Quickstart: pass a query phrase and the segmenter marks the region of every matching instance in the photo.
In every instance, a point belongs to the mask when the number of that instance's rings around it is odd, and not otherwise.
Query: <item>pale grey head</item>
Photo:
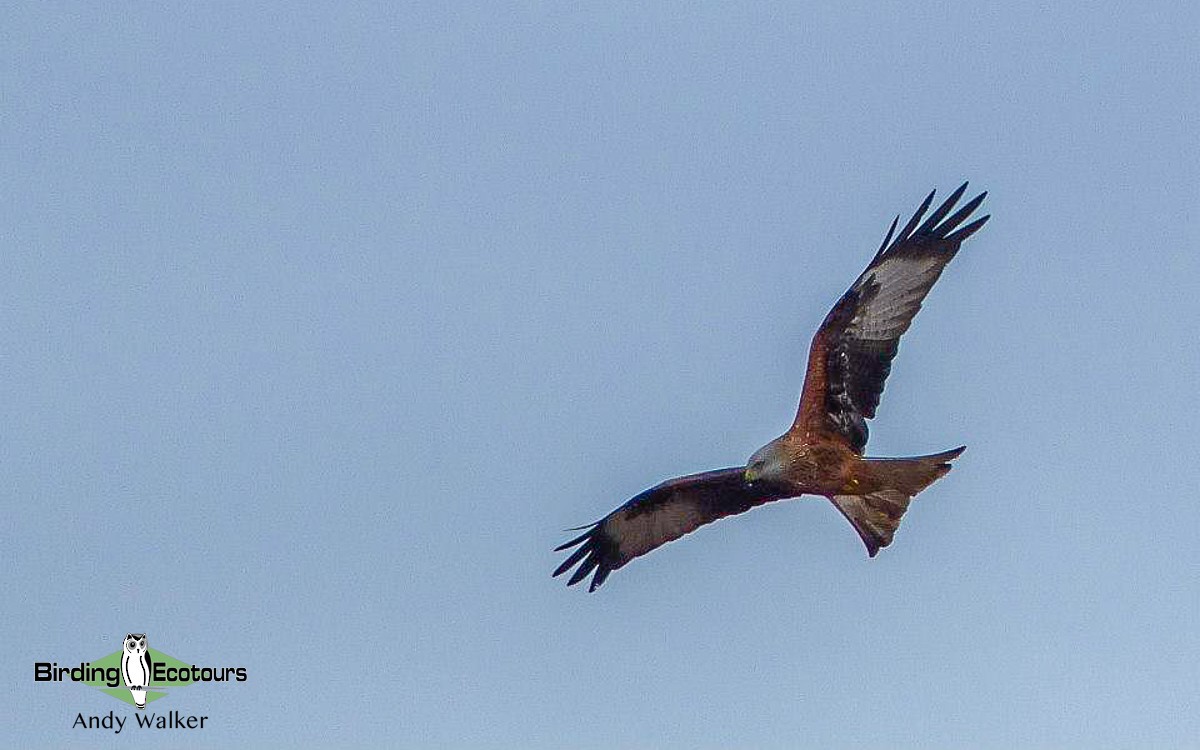
[[[759,448],[748,460],[745,472],[745,480],[749,483],[760,481],[777,482],[781,483],[785,481],[787,476],[787,455],[782,446],[782,436]]]

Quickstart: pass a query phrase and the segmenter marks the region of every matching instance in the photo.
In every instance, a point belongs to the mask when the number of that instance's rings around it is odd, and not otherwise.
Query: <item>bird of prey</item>
[[[846,517],[863,541],[871,558],[889,544],[912,498],[948,472],[966,446],[935,454],[902,458],[868,458],[863,455],[868,436],[866,420],[874,417],[898,344],[930,290],[964,241],[982,227],[989,215],[964,224],[987,195],[982,193],[950,215],[968,186],[965,182],[922,222],[935,194],[931,192],[898,234],[898,215],[868,266],[828,314],[812,340],[803,388],[795,421],[787,432],[756,451],[745,465],[671,479],[642,492],[594,524],[573,529],[586,531],[554,551],[574,550],[552,575],[558,576],[575,567],[567,585],[574,585],[592,574],[589,590],[594,592],[612,572],[637,558],[706,524],[772,501],[807,495],[825,496]]]

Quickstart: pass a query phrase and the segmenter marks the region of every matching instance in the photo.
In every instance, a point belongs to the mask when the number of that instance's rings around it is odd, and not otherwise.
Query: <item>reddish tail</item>
[[[951,467],[950,461],[956,458],[965,450],[965,445],[952,450],[927,456],[890,459],[865,459],[863,463],[865,470],[860,482],[864,491],[860,494],[835,495],[831,500],[850,522],[863,540],[871,557],[875,556],[879,549],[888,546],[911,499],[949,471]]]

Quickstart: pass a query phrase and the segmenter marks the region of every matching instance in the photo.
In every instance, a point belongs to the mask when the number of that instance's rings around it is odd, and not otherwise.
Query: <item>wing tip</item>
[[[931,204],[937,189],[933,189],[925,198],[910,219],[896,237],[893,247],[905,241],[910,238]]]
[[[980,218],[953,232],[944,238],[947,242],[960,244],[980,229],[991,217],[990,213]]]
[[[600,565],[596,570],[589,585],[588,592],[593,594],[604,582],[613,569],[605,565]]]
[[[588,525],[566,529],[565,531],[570,532],[582,530],[586,529],[585,533],[571,540],[560,545],[553,550],[556,552],[564,551],[581,543],[586,541],[591,535],[593,531],[599,524],[599,522]]]
[[[582,535],[555,548],[556,553],[579,545],[554,571],[550,577],[556,578],[575,568],[567,582],[568,587],[576,585],[585,579],[589,574],[593,574],[588,591],[593,592],[601,585],[614,568],[604,554],[599,537],[601,523],[597,522],[584,527],[588,530]]]
[[[968,183],[965,182],[951,193],[946,199],[926,220],[916,231],[916,235],[934,235],[937,233],[939,224],[942,220],[954,207],[965,191]]]
[[[928,237],[955,242],[961,242],[979,229],[990,215],[955,231],[979,206],[988,195],[988,191],[983,191],[961,207],[951,217],[945,218],[954,208],[969,186],[970,181],[964,181],[926,218],[926,214],[936,193],[936,188],[927,195],[904,227],[893,237],[896,220],[888,231],[882,244],[875,255],[876,259],[908,240],[915,238]]]
[[[875,256],[877,260],[888,248],[899,221],[900,214],[897,214],[894,218]]]

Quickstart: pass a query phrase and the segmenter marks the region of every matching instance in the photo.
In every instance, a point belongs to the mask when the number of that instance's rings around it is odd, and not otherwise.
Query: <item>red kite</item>
[[[593,572],[589,590],[594,592],[612,572],[633,559],[709,523],[773,501],[807,495],[826,496],[854,527],[872,557],[889,544],[911,499],[946,473],[966,446],[927,456],[879,459],[862,456],[869,436],[866,420],[873,418],[898,345],[931,288],[964,240],[976,232],[991,216],[984,216],[960,227],[986,198],[983,192],[947,218],[966,189],[965,182],[918,227],[935,194],[931,192],[893,241],[898,215],[869,265],[828,314],[813,339],[798,411],[791,429],[755,452],[744,467],[729,468],[671,479],[641,493],[594,524],[584,527],[585,533],[556,548],[555,552],[577,547],[552,575],[559,576],[578,564],[567,585],[574,585]]]

